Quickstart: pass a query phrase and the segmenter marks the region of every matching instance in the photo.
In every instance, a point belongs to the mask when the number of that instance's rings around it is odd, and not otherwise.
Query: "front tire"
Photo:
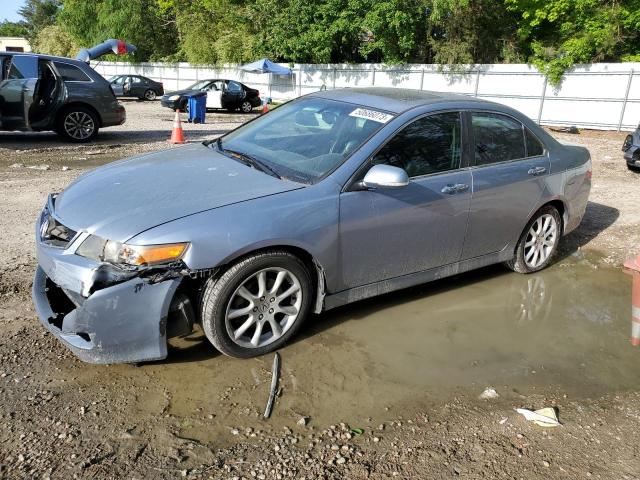
[[[98,125],[98,119],[94,112],[89,109],[84,107],[77,106],[66,109],[60,116],[56,126],[56,132],[66,140],[75,143],[82,143],[91,141],[97,136],[99,128]]]
[[[288,252],[280,250],[272,250],[248,256],[233,265],[220,276],[211,278],[207,281],[203,294],[201,308],[202,327],[209,341],[223,354],[239,358],[248,358],[261,355],[279,348],[295,335],[309,313],[313,298],[313,283],[308,270],[300,259]]]
[[[561,234],[562,226],[561,216],[555,207],[548,205],[541,208],[530,220],[524,230],[517,244],[514,258],[505,264],[516,273],[531,273],[539,271],[547,267],[551,262],[557,250]]]

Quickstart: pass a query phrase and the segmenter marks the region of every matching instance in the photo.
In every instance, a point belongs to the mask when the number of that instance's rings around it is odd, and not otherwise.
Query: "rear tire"
[[[73,106],[64,110],[58,119],[55,130],[58,134],[66,140],[75,143],[82,143],[91,141],[97,136],[99,129],[98,119],[95,113],[90,109],[80,106]]]
[[[541,208],[531,219],[527,224],[516,246],[514,258],[506,263],[509,268],[518,273],[526,274],[540,271],[549,265],[557,251],[562,229],[562,222],[561,217],[557,209],[550,204]]]
[[[209,341],[223,354],[238,358],[248,358],[262,355],[279,348],[295,335],[309,313],[313,299],[313,283],[308,270],[300,259],[288,252],[280,250],[272,250],[248,256],[234,264],[220,276],[210,278],[206,283],[202,298],[201,309],[202,327]]]
[[[156,92],[153,90],[151,89],[147,89],[144,94],[144,98],[145,100],[152,101],[156,99]]]
[[[251,113],[251,112],[253,109],[253,107],[249,101],[243,101],[240,107],[240,110],[244,113]]]

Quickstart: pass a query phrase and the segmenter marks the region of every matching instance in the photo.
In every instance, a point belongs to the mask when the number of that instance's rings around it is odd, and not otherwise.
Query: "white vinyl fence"
[[[522,64],[475,65],[464,73],[449,73],[439,70],[436,65],[416,65],[388,66],[377,64],[297,64],[293,66],[293,76],[283,76],[242,72],[234,65],[217,67],[197,66],[184,63],[174,64],[148,63],[137,64],[104,62],[93,62],[93,67],[106,78],[118,74],[140,74],[164,83],[165,91],[184,88],[199,80],[211,78],[235,79],[261,91],[261,96],[279,100],[286,100],[322,89],[371,86],[397,87],[466,94],[506,104],[521,111],[539,123],[546,125],[574,125],[582,128],[632,130],[640,123],[640,63],[606,63],[581,66],[566,74],[560,88],[553,87],[535,68]]]

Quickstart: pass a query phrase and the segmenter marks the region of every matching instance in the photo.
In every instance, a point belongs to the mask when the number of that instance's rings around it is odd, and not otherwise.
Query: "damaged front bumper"
[[[84,240],[80,233],[65,246],[53,246],[43,241],[38,227],[36,234],[38,267],[35,274],[32,293],[33,301],[41,323],[60,340],[78,357],[85,362],[106,364],[148,361],[167,358],[167,322],[172,301],[181,280],[180,276],[154,277],[145,277],[138,272],[122,270],[110,264],[96,262],[75,254],[75,248]]]

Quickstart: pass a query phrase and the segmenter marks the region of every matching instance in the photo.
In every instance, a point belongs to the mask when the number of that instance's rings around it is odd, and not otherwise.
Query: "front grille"
[[[41,225],[40,232],[42,241],[50,245],[60,247],[66,247],[72,239],[76,236],[77,232],[63,225],[49,214],[45,214]]]

